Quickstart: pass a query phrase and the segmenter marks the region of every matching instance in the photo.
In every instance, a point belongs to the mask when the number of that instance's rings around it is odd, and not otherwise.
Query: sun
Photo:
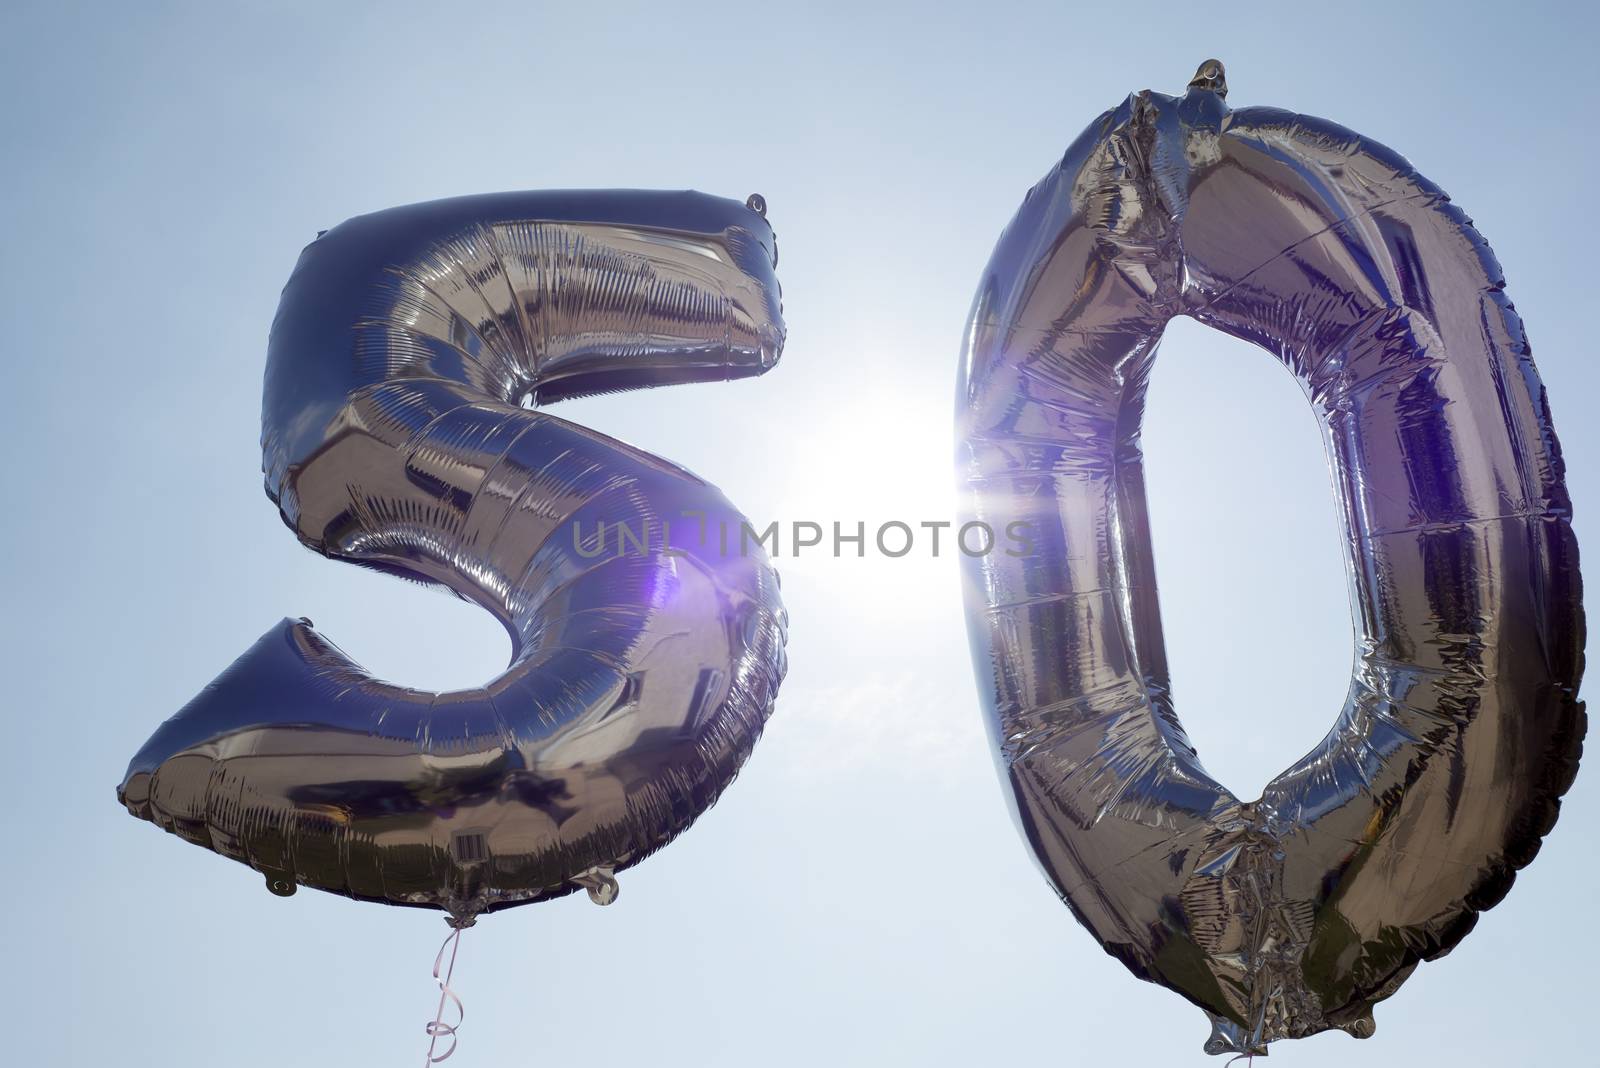
[[[925,609],[940,601],[953,610],[960,597],[952,569],[957,556],[952,421],[948,391],[926,388],[916,389],[872,384],[816,415],[813,431],[780,473],[777,520],[781,539],[776,563],[785,576],[809,584],[819,584],[860,601],[914,602]],[[796,534],[807,540],[820,536],[820,544],[795,549]]]

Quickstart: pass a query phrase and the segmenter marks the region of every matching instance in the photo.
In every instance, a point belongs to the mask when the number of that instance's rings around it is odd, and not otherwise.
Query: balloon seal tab
[[[1212,92],[1225,100],[1228,90],[1223,62],[1216,59],[1207,59],[1200,64],[1188,87],[1191,91],[1197,89]]]
[[[1207,1012],[1212,1025],[1212,1033],[1204,1044],[1203,1051],[1208,1055],[1234,1054],[1225,1064],[1231,1064],[1243,1057],[1248,1065],[1257,1056],[1264,1057],[1268,1055],[1267,1043],[1262,1040],[1260,1021],[1253,1031],[1246,1032],[1240,1025],[1226,1018]]]
[[[617,898],[620,891],[619,885],[610,866],[601,865],[589,869],[573,878],[572,882],[586,889],[590,900],[598,905],[604,906],[612,904]]]

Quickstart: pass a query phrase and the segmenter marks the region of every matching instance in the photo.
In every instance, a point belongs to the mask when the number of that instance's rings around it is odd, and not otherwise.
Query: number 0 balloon
[[[133,760],[118,794],[133,813],[262,872],[276,894],[302,884],[363,899],[446,910],[459,928],[480,913],[586,889],[603,904],[616,892],[611,876],[666,844],[714,801],[752,750],[784,672],[784,621],[775,574],[760,551],[731,554],[698,533],[717,521],[739,530],[740,517],[715,488],[664,460],[523,405],[590,393],[760,374],[777,362],[783,339],[774,238],[758,197],[747,205],[694,193],[583,192],[488,195],[421,204],[354,218],[308,245],[286,287],[270,337],[263,419],[265,486],[302,542],[329,556],[440,585],[490,610],[510,632],[515,653],[508,671],[482,688],[436,695],[386,684],[365,673],[304,621],[277,625],[151,738]],[[605,531],[631,532],[623,552]]]
[[[1578,563],[1560,454],[1544,393],[1496,260],[1467,217],[1395,153],[1334,124],[1272,108],[1227,109],[1221,64],[1207,62],[1182,98],[1142,92],[1095,121],[1023,203],[985,270],[968,328],[959,414],[966,511],[993,526],[1031,522],[1038,553],[966,560],[969,623],[989,724],[1022,833],[1057,891],[1110,955],[1203,1008],[1216,1024],[1207,1051],[1263,1052],[1266,1042],[1334,1028],[1369,1036],[1374,1003],[1392,994],[1420,962],[1448,953],[1534,857],[1576,769],[1585,724],[1577,693],[1584,636]],[[1144,395],[1163,326],[1182,314],[1267,348],[1298,378],[1322,424],[1345,534],[1355,619],[1355,665],[1347,701],[1328,737],[1251,802],[1236,798],[1204,772],[1174,713],[1158,613],[1139,441]],[[1261,495],[1240,521],[1271,523],[1271,502]],[[1195,420],[1239,418],[1240,412],[1194,412]]]

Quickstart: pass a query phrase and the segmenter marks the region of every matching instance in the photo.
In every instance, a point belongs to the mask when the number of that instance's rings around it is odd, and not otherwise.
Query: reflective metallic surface
[[[602,391],[758,375],[776,363],[784,338],[773,236],[758,197],[749,206],[699,193],[533,192],[467,197],[389,210],[349,220],[308,245],[286,287],[271,334],[263,418],[265,486],[302,542],[326,555],[443,586],[493,612],[513,637],[513,663],[483,689],[434,694],[392,686],[369,676],[303,620],[277,625],[153,736],[133,760],[118,795],[133,813],[261,871],[278,894],[302,884],[359,898],[446,909],[460,925],[482,912],[586,889],[602,904],[616,895],[612,875],[666,844],[717,798],[756,743],[784,671],[785,622],[775,574],[759,548],[726,547],[701,533],[742,519],[716,488],[664,460],[523,405]]]
[[[1176,990],[1214,1018],[1208,1052],[1261,1051],[1267,1042],[1338,1027],[1360,1037],[1373,1032],[1372,1008],[1424,961],[1449,951],[1535,855],[1575,772],[1585,723],[1578,692],[1584,636],[1578,564],[1560,455],[1542,387],[1494,257],[1466,217],[1394,152],[1325,121],[1264,107],[1229,111],[1220,63],[1210,62],[1182,98],[1142,92],[1096,120],[1026,199],[987,266],[968,327],[959,413],[965,511],[993,526],[1032,522],[1037,552],[967,559],[966,592],[974,656],[1000,766],[1022,831],[1046,874],[1082,923],[1137,975]],[[1183,314],[1269,349],[1297,376],[1322,422],[1345,530],[1355,623],[1355,666],[1347,701],[1328,737],[1252,801],[1241,801],[1207,775],[1174,714],[1156,596],[1140,451],[1142,402],[1163,325]],[[1245,504],[1247,521],[1272,523],[1270,498]]]

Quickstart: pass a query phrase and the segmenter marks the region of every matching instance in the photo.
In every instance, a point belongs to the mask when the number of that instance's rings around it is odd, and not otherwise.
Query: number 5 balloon
[[[1213,1017],[1209,1052],[1262,1052],[1266,1042],[1338,1028],[1363,1037],[1373,1032],[1372,1004],[1392,994],[1418,963],[1447,953],[1533,858],[1575,772],[1585,723],[1577,693],[1584,635],[1577,552],[1548,403],[1493,254],[1463,214],[1394,152],[1329,122],[1274,109],[1228,110],[1221,64],[1207,62],[1182,98],[1142,92],[1094,122],[1022,204],[984,273],[967,334],[959,415],[966,511],[993,526],[1030,522],[1038,553],[966,560],[968,617],[988,721],[1022,832],[1055,888],[1098,941],[1137,975],[1174,989]],[[1267,348],[1298,378],[1323,426],[1344,528],[1355,609],[1355,667],[1346,704],[1328,737],[1252,801],[1240,801],[1206,774],[1174,714],[1157,605],[1139,440],[1145,390],[1163,326],[1182,314]],[[1242,503],[1241,521],[1271,522],[1265,493]]]
[[[443,909],[461,926],[479,913],[586,889],[603,903],[616,891],[610,875],[662,847],[713,803],[757,741],[784,671],[784,621],[775,574],[761,553],[731,553],[700,533],[716,522],[737,530],[742,519],[715,488],[668,462],[522,404],[606,391],[759,375],[777,362],[783,339],[774,239],[757,196],[748,205],[689,192],[562,192],[476,196],[410,206],[351,219],[307,246],[284,292],[270,339],[263,418],[265,487],[300,540],[325,555],[443,586],[493,612],[512,635],[510,668],[482,689],[433,694],[383,683],[364,672],[304,621],[277,625],[150,739],[132,762],[118,795],[133,813],[264,873],[274,893],[305,885],[370,900]]]

